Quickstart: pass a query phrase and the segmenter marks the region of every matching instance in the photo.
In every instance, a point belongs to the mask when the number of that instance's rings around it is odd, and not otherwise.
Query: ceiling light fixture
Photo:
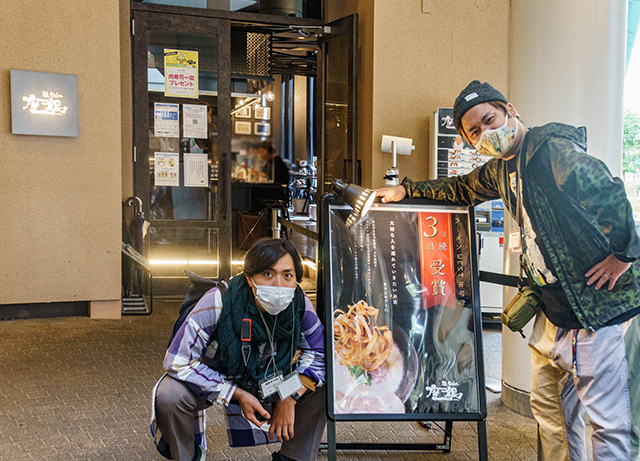
[[[231,111],[231,115],[233,115],[240,111],[246,107],[249,106],[256,101],[260,99],[259,95],[245,99],[241,104]]]

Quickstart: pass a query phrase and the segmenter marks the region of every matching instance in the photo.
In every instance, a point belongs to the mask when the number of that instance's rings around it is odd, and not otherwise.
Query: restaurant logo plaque
[[[12,69],[10,73],[11,77],[11,94],[12,134],[74,137],[78,137],[78,106],[77,75],[17,70]]]

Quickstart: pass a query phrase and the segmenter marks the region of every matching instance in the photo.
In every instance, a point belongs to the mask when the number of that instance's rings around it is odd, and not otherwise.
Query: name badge
[[[279,372],[269,377],[262,378],[259,382],[260,390],[263,398],[269,397],[278,391],[278,386],[283,380],[282,374]]]
[[[298,372],[293,372],[288,375],[278,384],[277,389],[279,395],[281,400],[285,399],[303,387]]]
[[[509,239],[508,246],[512,253],[521,254],[523,250],[522,246],[521,231],[519,227],[512,229],[509,233]]]

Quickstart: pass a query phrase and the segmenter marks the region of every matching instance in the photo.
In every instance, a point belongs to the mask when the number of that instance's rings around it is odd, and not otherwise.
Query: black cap
[[[453,119],[456,130],[460,133],[461,122],[461,118],[468,110],[477,105],[482,103],[494,101],[500,101],[506,104],[508,102],[502,93],[486,82],[482,83],[478,80],[473,80],[459,95],[455,101],[453,109]]]

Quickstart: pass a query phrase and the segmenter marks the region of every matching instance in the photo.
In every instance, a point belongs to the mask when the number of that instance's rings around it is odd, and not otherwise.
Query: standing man
[[[255,243],[245,256],[243,273],[232,278],[224,297],[218,288],[212,288],[200,299],[176,333],[165,355],[164,364],[165,373],[153,390],[152,434],[159,452],[169,459],[180,461],[201,461],[205,460],[204,410],[216,403],[225,408],[229,425],[229,441],[232,446],[248,446],[278,441],[282,443],[281,451],[273,453],[273,461],[312,461],[316,459],[326,420],[324,383],[325,369],[324,330],[310,301],[297,284],[302,278],[303,270],[299,254],[291,242],[281,239],[263,239]]]
[[[275,149],[272,144],[266,141],[260,142],[257,147],[257,151],[260,157],[268,162],[269,164],[270,171],[273,171],[273,177],[274,183],[278,184],[289,185],[290,176],[286,165],[280,156],[276,154]]]
[[[622,181],[613,177],[603,162],[586,154],[586,129],[555,123],[528,129],[523,125],[515,108],[503,95],[489,84],[474,80],[459,94],[453,109],[454,124],[459,133],[481,153],[495,158],[467,175],[423,182],[414,182],[405,178],[400,186],[378,190],[383,202],[420,197],[474,206],[481,202],[501,198],[515,218],[519,207],[522,228],[518,244],[522,245],[525,268],[529,278],[540,290],[543,305],[537,316],[529,344],[532,354],[531,407],[539,426],[546,459],[570,459],[561,396],[567,380],[572,379],[581,402],[586,409],[594,429],[592,439],[596,460],[627,460],[631,458],[631,417],[629,406],[628,368],[622,324],[640,312],[640,243],[635,230],[631,207],[627,199]]]

